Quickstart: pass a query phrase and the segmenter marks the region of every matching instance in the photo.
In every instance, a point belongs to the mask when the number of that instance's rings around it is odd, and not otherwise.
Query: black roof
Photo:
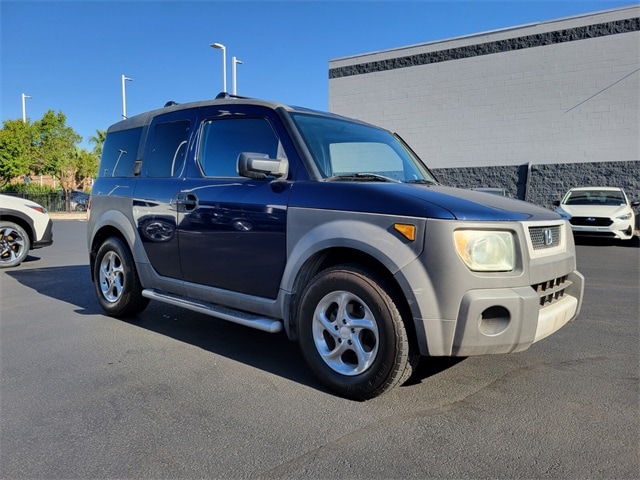
[[[258,99],[231,95],[227,93],[220,93],[213,99],[197,101],[185,103],[178,103],[174,101],[167,101],[163,107],[139,114],[130,117],[113,124],[108,129],[108,133],[112,132],[134,128],[148,126],[156,116],[168,113],[194,108],[229,105],[252,105],[266,107],[274,110],[281,109],[290,112],[299,112],[308,113],[354,121],[361,123],[367,123],[357,120],[348,118],[334,113],[296,106],[289,105],[279,102]]]

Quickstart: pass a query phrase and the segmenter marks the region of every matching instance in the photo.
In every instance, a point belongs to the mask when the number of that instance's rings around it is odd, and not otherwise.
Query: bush
[[[7,185],[0,190],[0,193],[13,196],[27,199],[35,202],[43,206],[49,211],[66,211],[66,204],[62,195],[62,190],[58,188],[53,188],[49,186],[42,186],[33,184],[25,184]]]
[[[12,194],[21,193],[19,194],[36,195],[60,194],[61,189],[48,186],[41,186],[34,182],[28,184],[24,183],[18,183],[13,185],[9,184],[0,189],[0,193]]]

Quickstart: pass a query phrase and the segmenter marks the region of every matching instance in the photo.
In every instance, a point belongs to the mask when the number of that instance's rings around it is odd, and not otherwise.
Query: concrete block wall
[[[409,47],[332,60],[329,66],[329,103],[331,111],[382,126],[400,134],[431,168],[457,183],[464,177],[464,186],[502,186],[506,178],[512,185],[511,190],[523,198],[522,166],[532,165],[529,188],[535,184],[534,203],[546,204],[561,195],[569,184],[611,184],[628,185],[629,193],[638,197],[637,171],[640,156],[640,5]],[[635,181],[625,181],[626,172],[635,172]],[[561,180],[564,174],[577,176],[572,180]]]
[[[443,184],[460,188],[489,187],[505,189],[517,198],[548,208],[553,209],[553,201],[561,199],[570,188],[585,186],[611,186],[624,188],[631,201],[640,200],[640,161],[628,161],[626,162],[610,162],[570,164],[542,164],[511,166],[454,168],[433,169],[433,172]]]

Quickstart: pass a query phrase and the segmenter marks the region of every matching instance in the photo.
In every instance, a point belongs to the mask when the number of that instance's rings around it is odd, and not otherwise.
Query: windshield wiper
[[[348,174],[335,175],[327,178],[326,177],[325,181],[381,181],[386,182],[401,183],[401,181],[396,179],[377,174],[371,173],[352,173]]]
[[[414,180],[409,180],[404,183],[415,184],[422,184],[433,185],[437,185],[437,182],[433,180],[425,179],[412,179]]]

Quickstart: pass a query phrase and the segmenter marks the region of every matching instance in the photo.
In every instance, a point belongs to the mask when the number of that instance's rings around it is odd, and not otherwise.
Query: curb
[[[87,212],[49,212],[49,217],[53,220],[87,220]]]

